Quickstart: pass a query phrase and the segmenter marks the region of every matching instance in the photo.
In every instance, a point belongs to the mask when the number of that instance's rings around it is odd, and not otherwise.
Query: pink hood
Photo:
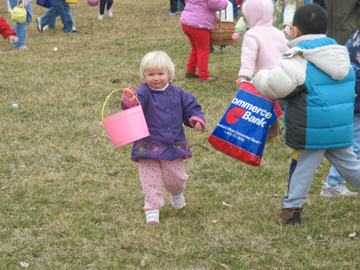
[[[242,7],[242,11],[248,23],[250,28],[252,28],[256,26],[271,26],[272,22],[274,7],[272,0],[249,0],[244,3]]]
[[[250,27],[250,28],[245,34],[243,40],[241,58],[241,67],[239,73],[239,77],[247,77],[251,79],[255,73],[262,69],[272,69],[278,65],[282,59],[283,54],[288,50],[287,41],[283,32],[272,26],[272,18],[274,7],[273,0],[248,0],[242,5],[243,13]]]

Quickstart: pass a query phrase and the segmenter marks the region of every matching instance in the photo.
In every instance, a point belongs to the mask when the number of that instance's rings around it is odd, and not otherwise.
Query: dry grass
[[[303,225],[299,226],[281,226],[276,223],[276,216],[281,208],[281,198],[287,189],[287,173],[291,155],[290,149],[282,144],[267,144],[261,167],[251,167],[224,155],[211,148],[206,140],[227,107],[236,90],[234,82],[239,68],[240,44],[235,45],[220,54],[218,46],[210,59],[209,69],[212,76],[219,77],[221,81],[204,84],[183,78],[190,47],[177,18],[163,16],[169,9],[169,0],[134,1],[122,0],[115,3],[113,8],[114,18],[97,21],[98,7],[92,9],[84,1],[72,7],[79,33],[73,36],[62,34],[61,27],[41,34],[37,32],[35,19],[47,11],[33,3],[34,20],[28,28],[27,51],[15,51],[9,45],[1,44],[0,123],[0,269],[20,269],[19,261],[29,263],[29,269],[139,269],[143,260],[147,269],[360,269],[358,239],[349,239],[348,233],[359,232],[359,200],[355,198],[340,198],[326,199],[319,196],[321,185],[329,169],[329,163],[324,159],[315,176],[309,197],[305,200]],[[146,226],[143,210],[143,195],[135,163],[129,160],[131,145],[114,150],[100,120],[102,103],[112,90],[129,86],[137,87],[141,83],[138,73],[140,60],[147,52],[156,49],[166,51],[176,64],[176,85],[194,94],[203,106],[209,128],[204,134],[186,129],[190,144],[199,143],[207,147],[209,151],[197,146],[192,147],[194,158],[185,162],[189,177],[186,193],[187,207],[179,211],[172,209],[168,195],[165,206],[160,212],[161,224],[157,226]],[[104,113],[108,115],[119,110],[119,97],[113,97]],[[0,8],[5,19],[11,23],[3,3]],[[112,84],[113,78],[120,78],[120,83]],[[20,104],[18,109],[10,108],[13,103]],[[223,206],[224,201],[232,207]],[[58,52],[52,50],[56,45]]]

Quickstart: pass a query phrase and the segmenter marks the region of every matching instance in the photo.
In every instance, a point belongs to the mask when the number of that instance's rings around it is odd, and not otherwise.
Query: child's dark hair
[[[293,26],[297,26],[303,35],[312,34],[326,34],[327,30],[328,18],[326,11],[323,8],[316,4],[309,4],[301,7],[296,10],[293,20]]]

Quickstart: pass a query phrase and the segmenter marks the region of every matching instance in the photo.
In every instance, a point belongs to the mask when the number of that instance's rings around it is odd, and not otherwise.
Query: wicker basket
[[[234,32],[235,26],[235,22],[221,21],[217,22],[216,22],[214,29],[210,32],[210,40],[213,46],[214,45],[231,45],[234,43],[232,39],[232,35]]]

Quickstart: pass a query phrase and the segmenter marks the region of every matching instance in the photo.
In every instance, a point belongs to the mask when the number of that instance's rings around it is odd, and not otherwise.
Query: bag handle
[[[120,90],[124,90],[122,89],[117,89],[113,91],[108,95],[108,96],[105,101],[103,105],[102,110],[101,117],[103,123],[104,121],[103,115],[105,107],[105,106],[108,100],[112,94]],[[141,105],[136,95],[134,93],[134,96],[136,99],[139,105]]]
[[[17,7],[19,8],[24,8],[25,9],[24,3],[23,2],[24,2],[26,1],[22,0],[22,4],[23,3],[22,7],[19,6],[19,1],[21,0],[18,0]]]

